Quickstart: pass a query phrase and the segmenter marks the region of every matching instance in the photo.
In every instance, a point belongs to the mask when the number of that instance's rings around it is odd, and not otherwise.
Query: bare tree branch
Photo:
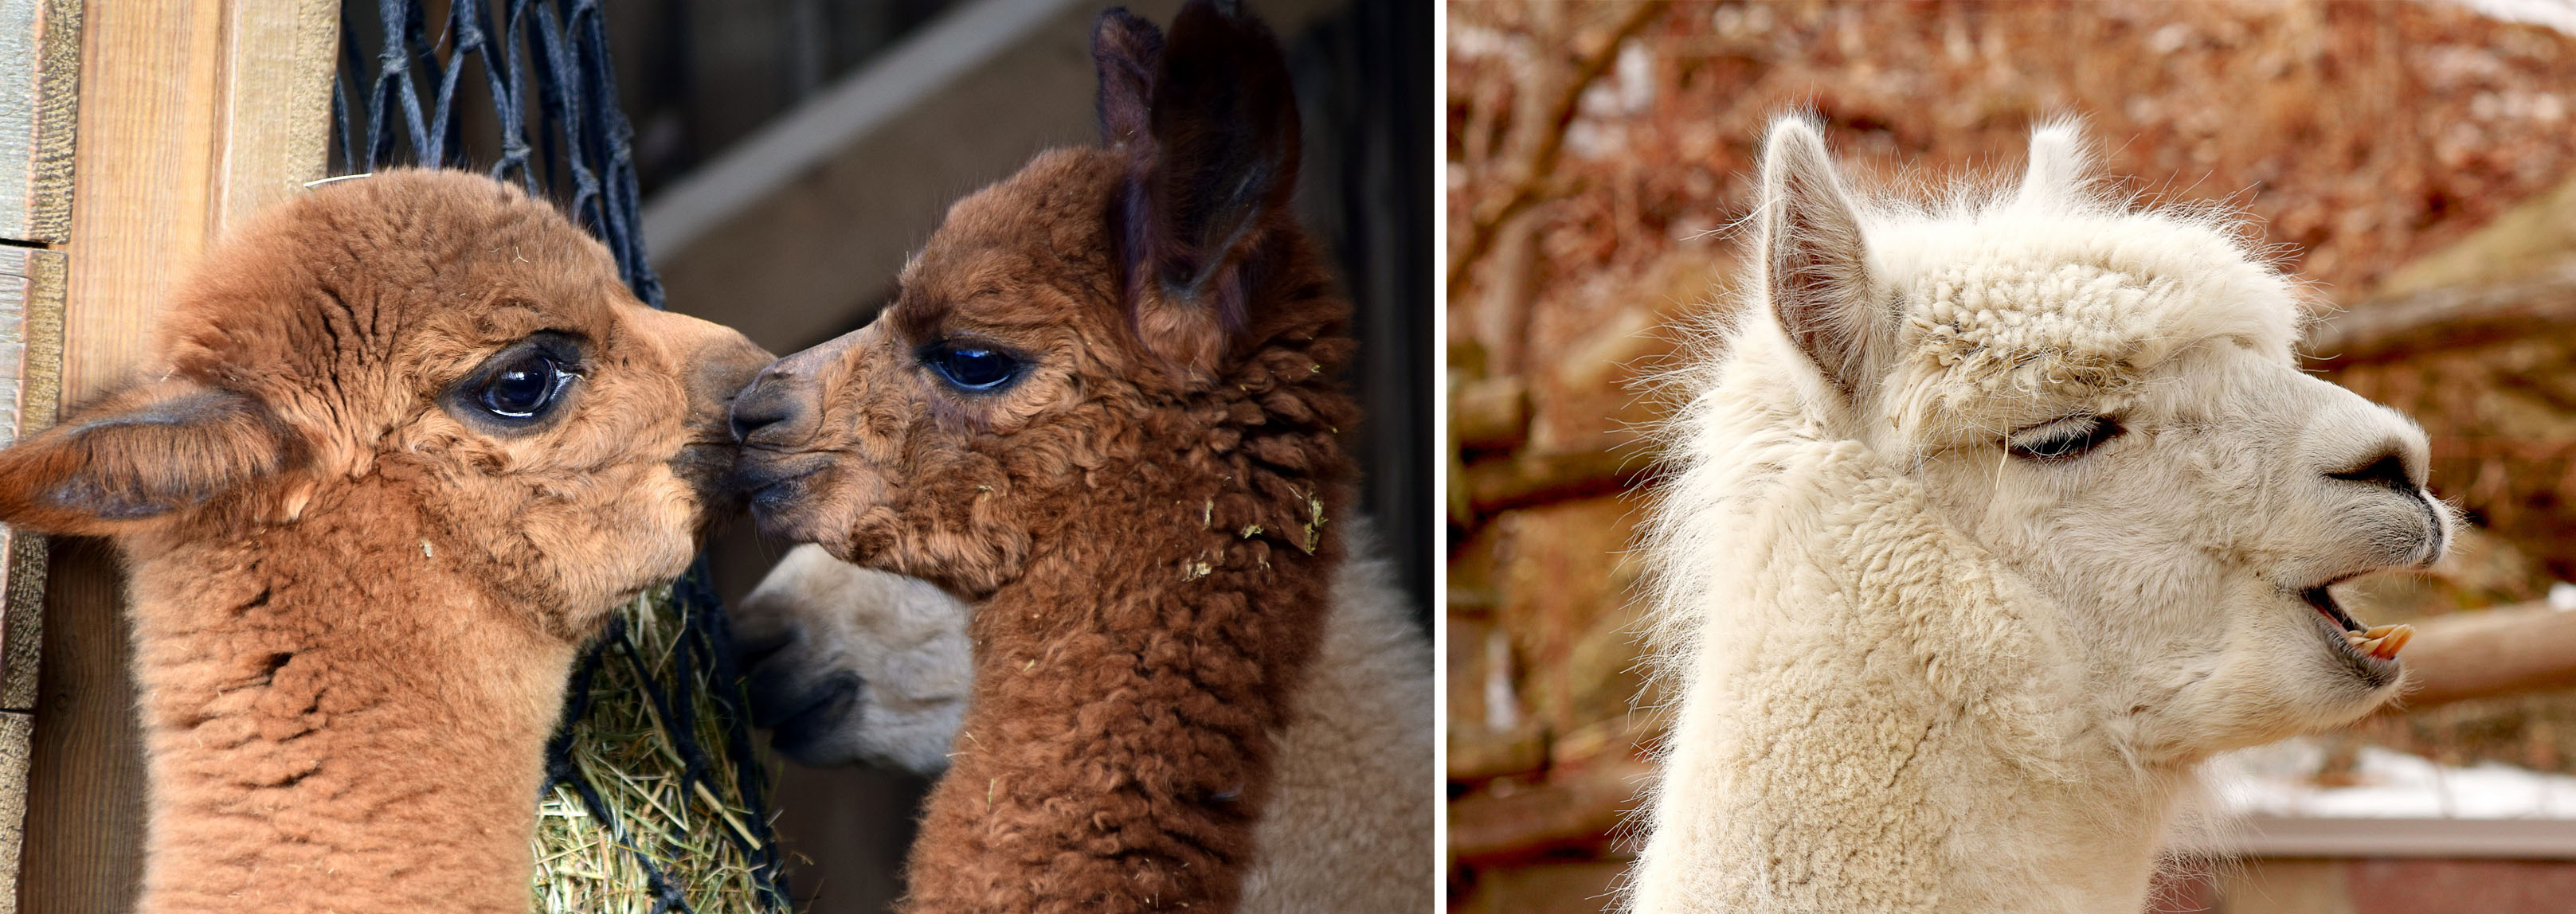
[[[1456,296],[1468,268],[1491,247],[1498,228],[1539,200],[1552,182],[1554,168],[1583,93],[1613,65],[1624,42],[1654,20],[1666,4],[1661,0],[1645,0],[1626,10],[1601,46],[1579,60],[1572,73],[1545,98],[1544,116],[1515,126],[1524,138],[1513,146],[1522,152],[1514,166],[1510,191],[1499,198],[1480,201],[1472,213],[1466,237],[1454,240],[1446,281],[1449,295]]]
[[[2576,328],[2576,261],[2570,261],[2523,279],[2491,285],[2442,287],[2393,298],[2365,303],[2321,320],[2308,333],[2307,349],[2335,367],[2402,360],[2421,353],[2474,346]]]

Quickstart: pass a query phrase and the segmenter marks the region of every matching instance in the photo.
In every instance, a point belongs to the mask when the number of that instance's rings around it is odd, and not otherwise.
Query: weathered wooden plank
[[[143,359],[151,327],[170,290],[229,221],[321,176],[325,163],[329,85],[337,9],[332,0],[124,0],[89,5],[81,22],[76,145],[67,239],[59,248],[68,258],[60,404],[89,400],[121,383]],[[49,544],[46,613],[26,793],[26,839],[19,855],[18,908],[37,914],[120,914],[131,909],[140,873],[145,790],[117,562],[106,542],[64,537]]]
[[[47,550],[45,539],[0,527],[0,914],[16,912],[17,863],[23,842],[33,707],[37,697]],[[65,255],[55,251],[0,246],[0,446],[54,421],[61,354],[61,321],[65,287]]]
[[[0,238],[38,242],[62,242],[68,239],[80,42],[81,0],[0,0]]]
[[[304,184],[324,177],[330,137],[329,109],[339,30],[337,0],[271,0],[228,3],[227,42],[222,91],[221,158],[216,167],[210,229],[218,233],[233,219],[299,192]]]
[[[59,394],[62,318],[65,301],[66,257],[61,252],[0,246],[0,446],[54,422]],[[35,706],[41,615],[44,548],[41,539],[0,528],[0,710],[27,711]],[[16,827],[16,820],[0,818],[0,827]]]
[[[27,782],[24,844],[19,855],[17,910],[31,914],[127,914],[132,911],[142,867],[142,840],[145,823],[145,777],[140,736],[133,717],[135,701],[121,601],[122,584],[113,550],[104,540],[72,536],[49,542],[43,664]]]
[[[27,794],[24,788],[30,759],[33,723],[31,715],[18,711],[0,711],[0,785],[7,785],[12,789],[0,790],[0,860],[12,861],[13,866],[5,869],[5,879],[1,879],[0,910],[14,912],[18,909],[14,865],[24,844]]]

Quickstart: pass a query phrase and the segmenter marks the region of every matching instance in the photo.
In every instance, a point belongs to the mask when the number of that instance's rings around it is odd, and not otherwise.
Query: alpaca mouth
[[[2333,596],[2327,584],[2320,584],[2301,591],[2299,596],[2313,608],[2347,632],[2365,630],[2362,626],[2340,607]]]
[[[735,465],[731,487],[746,495],[755,516],[765,517],[791,506],[803,493],[803,483],[824,468],[822,464],[811,464],[799,467],[781,467],[776,462],[759,459],[757,455],[747,455]]]
[[[2339,605],[2330,590],[2331,582],[2325,582],[2299,591],[2300,598],[2333,625],[2345,650],[2352,654],[2374,661],[2393,663],[2401,650],[2411,639],[2414,631],[2410,625],[2401,624],[2364,627]]]

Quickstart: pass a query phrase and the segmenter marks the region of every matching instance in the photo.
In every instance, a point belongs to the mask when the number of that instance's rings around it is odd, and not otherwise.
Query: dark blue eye
[[[484,410],[498,417],[515,420],[533,419],[552,405],[570,377],[553,358],[533,352],[520,357],[489,377],[476,398]]]
[[[942,344],[925,353],[924,360],[946,380],[959,388],[972,391],[989,391],[998,389],[1015,379],[1023,367],[1019,359],[1009,354],[988,348]]]

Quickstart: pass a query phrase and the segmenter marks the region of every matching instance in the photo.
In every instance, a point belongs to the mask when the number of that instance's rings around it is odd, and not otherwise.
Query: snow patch
[[[2327,749],[2318,740],[2297,739],[2219,756],[2208,765],[2208,780],[2220,808],[2232,814],[2335,818],[2570,819],[2576,819],[2576,777],[2538,772],[2492,762],[2467,767],[2445,766],[2423,757],[2377,747],[2360,747],[2350,786],[2319,786],[2312,775],[2322,767]]]
[[[2576,35],[2576,0],[2453,0],[2488,17],[2504,21],[2532,24],[2550,28],[2565,34]]]

